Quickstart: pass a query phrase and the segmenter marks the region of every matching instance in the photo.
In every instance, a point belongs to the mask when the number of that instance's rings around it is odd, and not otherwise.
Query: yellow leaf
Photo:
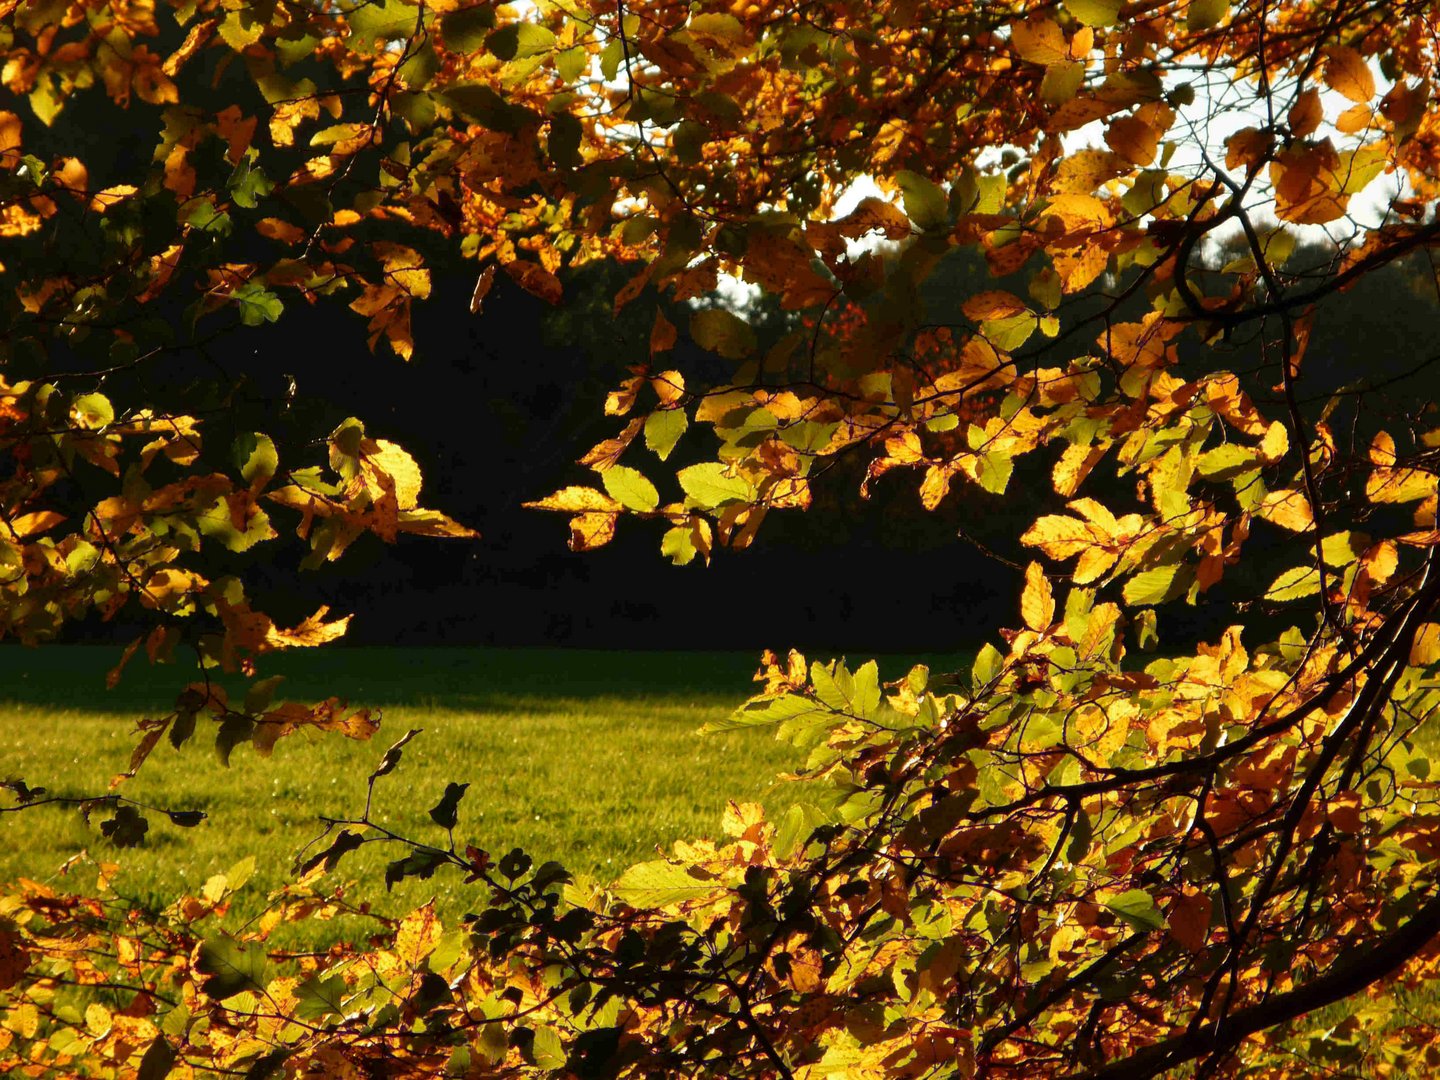
[[[104,1005],[97,1003],[90,1003],[85,1010],[85,1021],[87,1029],[93,1037],[98,1038],[102,1037],[110,1031],[113,1025],[112,1015]]]
[[[1071,59],[1065,37],[1059,26],[1051,19],[1042,17],[1011,25],[1011,44],[1023,60],[1044,65],[1066,62]]]
[[[265,645],[270,648],[301,647],[315,647],[337,639],[345,634],[352,616],[348,615],[329,622],[324,621],[329,609],[328,605],[323,605],[311,615],[291,629],[285,630],[271,626],[265,636]]]
[[[1411,665],[1420,666],[1432,664],[1440,660],[1440,624],[1428,622],[1420,626],[1412,643],[1409,659]]]
[[[96,193],[91,199],[90,206],[91,212],[104,213],[114,206],[134,196],[138,190],[137,186],[126,184],[118,184]]]
[[[595,489],[577,486],[569,486],[544,499],[523,504],[526,508],[552,510],[574,513],[617,512],[621,508],[619,503],[606,494]]]
[[[1268,428],[1259,448],[1259,455],[1267,463],[1275,463],[1285,456],[1289,449],[1289,439],[1288,430],[1282,421],[1274,421]]]
[[[571,536],[568,543],[572,550],[579,551],[593,550],[609,542],[614,537],[618,514],[613,512],[586,513],[575,516],[570,523]]]
[[[376,450],[366,454],[366,464],[372,469],[383,475],[393,485],[396,502],[400,510],[408,510],[416,508],[422,481],[422,475],[418,465],[410,454],[401,447],[385,440],[375,440]],[[386,486],[382,479],[381,486]]]
[[[1037,632],[1044,632],[1053,622],[1055,603],[1052,587],[1040,564],[1032,562],[1027,566],[1025,573],[1025,585],[1021,600],[1021,613],[1026,625]]]
[[[1091,470],[1103,457],[1106,451],[1106,446],[1099,444],[1088,446],[1076,443],[1068,445],[1055,465],[1052,477],[1054,487],[1057,493],[1068,498],[1074,495],[1079,486]]]
[[[395,953],[407,967],[416,968],[436,948],[442,936],[443,928],[435,913],[432,901],[411,912],[401,922],[396,932]]]
[[[1263,519],[1290,531],[1301,532],[1311,527],[1314,522],[1313,512],[1309,502],[1304,494],[1294,489],[1284,489],[1267,493],[1258,511],[1259,516]]]

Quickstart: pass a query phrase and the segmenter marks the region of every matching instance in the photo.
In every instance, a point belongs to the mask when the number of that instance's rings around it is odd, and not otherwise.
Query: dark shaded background
[[[566,307],[554,310],[500,279],[479,317],[468,314],[469,274],[437,274],[435,297],[415,309],[416,358],[411,364],[366,352],[358,319],[336,306],[289,312],[276,327],[235,335],[234,347],[253,350],[249,375],[258,393],[280,393],[282,373],[294,373],[311,411],[299,428],[312,433],[342,414],[361,415],[374,435],[396,439],[415,453],[427,476],[424,500],[482,531],[478,542],[402,538],[392,549],[367,536],[339,564],[304,576],[295,592],[294,552],[257,567],[262,602],[297,611],[318,600],[357,615],[349,638],[357,643],[554,644],[593,647],[944,651],[971,647],[1014,620],[1018,574],[1005,560],[1029,560],[1016,539],[1035,514],[1059,508],[1048,481],[1052,452],[1021,461],[1004,497],[959,481],[939,512],[924,513],[916,496],[917,473],[884,477],[869,501],[858,497],[859,460],[829,476],[810,513],[772,513],[749,551],[717,550],[712,566],[673,567],[658,554],[659,528],[624,520],[610,546],[582,555],[566,550],[566,516],[526,510],[520,505],[566,484],[596,481],[574,458],[621,425],[601,413],[604,395],[646,352],[651,307],[641,303],[617,320],[609,315],[609,298],[629,271],[601,267],[571,281]],[[1429,362],[1437,310],[1433,272],[1420,263],[1382,271],[1321,307],[1299,388],[1313,417],[1337,387],[1416,371],[1396,387],[1402,406],[1434,401],[1440,381]],[[1246,561],[1196,609],[1167,609],[1161,631],[1171,643],[1212,635],[1238,619],[1253,623],[1268,616],[1249,602],[1283,567],[1264,558],[1281,534],[1257,522]],[[1262,333],[1204,347],[1188,342],[1182,354],[1188,367],[1272,368]],[[962,256],[936,276],[925,299],[937,322],[984,280],[982,269]],[[667,491],[665,472],[704,453],[709,432],[694,426],[665,466],[638,442],[628,453]],[[1121,506],[1133,500],[1133,482],[1096,477],[1088,491]],[[1331,419],[1341,432],[1354,408],[1378,404],[1377,395],[1356,394]],[[1058,345],[1053,363],[1092,347],[1093,332]],[[675,362],[690,371],[705,360],[687,352],[683,337]],[[784,317],[774,311],[757,314],[773,330]]]

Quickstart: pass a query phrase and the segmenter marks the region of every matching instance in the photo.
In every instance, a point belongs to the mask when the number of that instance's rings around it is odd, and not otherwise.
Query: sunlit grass
[[[305,701],[335,693],[383,711],[383,730],[369,743],[329,736],[283,738],[269,759],[244,744],[221,766],[205,723],[179,753],[163,741],[139,775],[121,788],[126,796],[161,808],[202,810],[209,816],[198,828],[181,829],[154,813],[144,847],[119,851],[73,809],[42,807],[0,816],[0,880],[24,876],[65,887],[89,888],[94,867],[77,866],[70,881],[57,875],[60,865],[80,851],[121,864],[120,889],[152,902],[165,903],[247,856],[255,858],[255,874],[235,903],[238,918],[261,908],[267,892],[288,880],[297,850],[319,833],[318,816],[353,817],[364,807],[365,779],[390,743],[411,728],[422,728],[397,770],[377,784],[375,820],[399,832],[436,843],[444,836],[427,817],[449,781],[470,783],[455,837],[501,855],[514,846],[604,880],[678,839],[714,835],[726,798],[763,801],[773,810],[785,806],[789,792],[774,777],[795,764],[793,750],[759,731],[700,736],[701,724],[728,713],[752,691],[753,654],[635,653],[455,648],[327,649],[279,658],[266,669],[289,675],[280,695]],[[43,650],[0,649],[0,774],[71,796],[101,794],[129,760],[138,716],[164,714],[186,677],[174,669],[133,665],[116,691],[105,692],[102,675],[118,655],[113,648],[61,647]],[[385,862],[404,853],[373,845],[347,858],[336,877],[358,882],[351,895],[397,915],[433,896],[444,913],[456,916],[473,904],[458,876],[442,872],[429,881],[405,881],[387,896],[382,882]],[[308,928],[317,941],[344,935],[336,923]],[[894,661],[886,674],[900,675],[904,662]]]

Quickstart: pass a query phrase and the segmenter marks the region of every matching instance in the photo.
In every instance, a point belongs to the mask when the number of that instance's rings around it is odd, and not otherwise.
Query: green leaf
[[[1204,478],[1210,480],[1220,480],[1229,479],[1255,467],[1257,457],[1256,452],[1253,448],[1231,443],[1227,443],[1202,454],[1196,463],[1196,471]]]
[[[1105,27],[1115,23],[1122,5],[1122,0],[1064,0],[1064,7],[1082,24],[1093,27]]]
[[[485,40],[485,47],[501,60],[508,61],[540,55],[554,48],[556,41],[554,33],[547,28],[531,22],[517,22],[492,32]]]
[[[1293,568],[1279,575],[1266,591],[1264,598],[1271,601],[1284,602],[1299,599],[1320,592],[1321,578],[1319,569],[1313,565]]]
[[[688,565],[695,557],[697,553],[691,529],[687,524],[670,528],[663,534],[661,544],[661,553],[675,565],[679,566]]]
[[[714,880],[694,876],[688,867],[661,860],[635,864],[622,874],[612,890],[621,901],[635,907],[652,907],[676,904],[711,896],[722,886]]]
[[[387,892],[391,890],[394,884],[408,877],[423,879],[430,879],[437,869],[446,862],[445,853],[437,849],[417,848],[407,856],[387,864],[385,878]]]
[[[1061,105],[1073,99],[1078,93],[1084,81],[1086,65],[1080,62],[1064,62],[1047,65],[1040,89],[1040,97],[1046,104]],[[1056,304],[1046,304],[1050,309]]]
[[[149,828],[149,823],[133,806],[121,805],[116,808],[113,816],[101,823],[101,832],[118,847],[125,848],[140,846]]]
[[[880,704],[881,693],[876,662],[871,660],[851,675],[842,664],[836,663],[833,670],[815,662],[811,669],[811,678],[817,698],[825,705],[834,710],[864,719],[873,718]]]
[[[251,739],[254,733],[255,724],[249,717],[241,715],[230,715],[222,722],[216,736],[215,748],[218,760],[228,768],[230,761],[230,757],[235,747]]]
[[[560,52],[557,56],[555,62],[556,70],[562,80],[567,83],[574,83],[582,75],[589,65],[589,55],[583,47],[577,46]]]
[[[453,52],[472,53],[484,47],[487,34],[494,27],[495,19],[493,7],[486,2],[473,7],[448,13],[441,18],[441,32],[446,48]]]
[[[531,1057],[535,1066],[548,1071],[561,1071],[566,1064],[566,1052],[562,1041],[557,1031],[548,1025],[535,1029],[530,1051]]]
[[[1016,350],[1030,338],[1038,325],[1038,319],[1034,313],[1028,310],[1000,318],[984,320],[980,325],[981,332],[985,339],[998,349],[1006,352]]]
[[[786,694],[777,698],[752,701],[721,720],[707,722],[701,729],[703,733],[707,733],[778,724],[785,724],[827,726],[836,721],[833,712],[805,696]]]
[[[248,990],[262,991],[265,985],[266,957],[262,947],[254,942],[246,949],[230,938],[221,936],[202,943],[196,967],[200,973],[207,976],[201,987],[205,994],[216,1000],[223,1000]]]
[[[229,236],[234,223],[227,212],[218,210],[212,198],[208,196],[199,196],[189,200],[182,206],[177,214],[178,222],[198,230],[221,236]]]
[[[374,51],[377,44],[407,39],[416,31],[420,9],[401,0],[367,0],[363,4],[353,7],[346,16],[351,32],[350,47],[359,53],[368,54]]]
[[[244,711],[252,715],[262,712],[268,708],[278,687],[286,677],[282,675],[274,675],[254,682],[247,688],[244,700]]]
[[[177,1059],[175,1051],[164,1035],[160,1033],[150,1045],[141,1059],[136,1075],[136,1080],[162,1080],[170,1074]]]
[[[1011,455],[999,452],[990,452],[980,456],[979,461],[980,466],[977,476],[977,482],[984,489],[994,494],[1004,494],[1013,471],[1014,460]]]
[[[364,842],[363,837],[358,833],[347,830],[341,830],[330,847],[312,856],[300,866],[300,875],[304,875],[323,863],[327,873],[333,870],[344,855],[361,847]]]
[[[283,312],[283,304],[279,297],[265,289],[263,285],[257,282],[246,282],[230,294],[230,299],[238,305],[242,324],[249,326],[258,326],[268,322],[275,323]]]
[[[647,447],[653,451],[662,461],[666,460],[680,438],[688,428],[688,416],[683,408],[675,408],[652,413],[647,417],[644,427],[644,435]]]
[[[700,506],[706,509],[714,509],[731,502],[748,502],[755,494],[753,487],[747,479],[727,475],[725,466],[717,461],[695,465],[679,471],[677,478],[684,492]]]
[[[468,783],[449,782],[440,802],[428,812],[430,817],[438,826],[452,831],[458,822],[458,804],[469,787]]]
[[[1187,28],[1192,31],[1208,29],[1219,23],[1229,11],[1230,4],[1229,0],[1190,0],[1186,13]]]
[[[524,128],[539,121],[539,116],[529,109],[510,103],[490,86],[478,83],[467,83],[449,87],[442,93],[443,100],[466,118],[494,131],[509,134],[516,134]]]
[[[251,149],[241,160],[232,173],[226,184],[235,204],[243,208],[252,209],[258,205],[259,200],[273,191],[274,185],[255,162],[258,155]]]
[[[639,512],[652,512],[659,506],[659,495],[654,485],[639,471],[626,466],[614,465],[601,474],[604,487],[609,495],[628,509]]]
[[[1186,564],[1176,564],[1158,567],[1135,575],[1124,585],[1123,596],[1126,603],[1134,605],[1156,605],[1173,599],[1185,591],[1193,577],[1193,569]]]
[[[232,455],[240,469],[242,478],[248,483],[262,486],[274,476],[278,468],[278,455],[273,439],[262,433],[247,433],[237,436],[232,448]]]
[[[550,130],[547,146],[551,160],[561,167],[571,168],[579,166],[582,162],[579,147],[583,137],[583,128],[578,118],[567,112],[560,112],[551,117]]]
[[[987,685],[997,677],[1003,668],[1003,657],[993,644],[987,643],[979,651],[972,667],[972,677],[977,688]]]
[[[1105,902],[1105,906],[1133,929],[1141,932],[1158,930],[1163,927],[1164,921],[1152,897],[1142,890],[1131,889]]]
[[[326,1016],[343,1014],[343,999],[347,992],[346,982],[339,976],[323,977],[317,974],[306,979],[295,987],[294,993],[297,999],[296,1016],[305,1020],[317,1020]]]
[[[774,851],[783,858],[795,854],[803,843],[807,841],[816,828],[826,823],[826,818],[818,808],[809,804],[797,803],[787,809],[776,829],[774,843]]]
[[[97,430],[106,426],[114,421],[115,415],[112,404],[105,395],[98,393],[87,393],[76,396],[71,405],[71,411],[77,423],[89,430]]]
[[[259,508],[253,508],[243,531],[235,527],[226,499],[222,498],[197,517],[196,522],[201,533],[216,540],[230,551],[238,553],[247,551],[257,543],[273,538],[277,535],[271,526],[267,514]]]
[[[743,320],[725,308],[711,308],[693,313],[690,323],[690,335],[697,344],[707,350],[733,360],[743,359],[755,351],[758,345],[754,330]]]
[[[1328,565],[1336,567],[1344,567],[1354,562],[1369,545],[1369,537],[1364,534],[1345,531],[1328,536],[1322,541],[1321,550],[1324,562]]]
[[[895,179],[901,189],[903,205],[906,214],[919,228],[928,229],[948,224],[949,219],[948,197],[941,187],[926,177],[908,170],[902,170],[896,174]]]

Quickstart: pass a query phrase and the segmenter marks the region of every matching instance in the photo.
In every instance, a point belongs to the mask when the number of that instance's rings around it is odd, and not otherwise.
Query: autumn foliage
[[[1280,0],[743,3],[495,3],[466,0],[10,0],[0,3],[0,456],[0,634],[37,643],[91,616],[148,625],[117,661],[177,666],[174,712],[142,722],[129,769],[81,804],[121,848],[152,827],[123,787],[162,739],[269,748],[304,727],[369,739],[380,718],[343,701],[277,702],[265,655],[342,636],[347,614],[277,621],[251,603],[244,570],[285,532],[304,542],[299,570],[338,560],[360,535],[474,536],[423,501],[415,458],[360,418],[311,432],[251,406],[219,370],[179,386],[209,342],[320,304],[351,310],[355,350],[412,358],[412,321],[439,273],[469,275],[477,320],[498,277],[561,304],[566,270],[603,258],[630,268],[614,305],[654,308],[650,344],[603,404],[616,434],[579,455],[575,483],[531,503],[564,514],[576,550],[650,527],[671,562],[698,565],[755,541],[769,513],[803,511],[838,462],[860,459],[864,488],[911,482],[924,509],[945,512],[1043,474],[1050,506],[1023,530],[1017,614],[967,669],[881,682],[876,666],[770,655],[728,727],[770,727],[805,753],[796,805],[775,822],[754,805],[730,805],[718,840],[688,841],[602,885],[580,886],[557,864],[466,844],[459,783],[433,808],[434,836],[398,836],[358,807],[297,858],[296,882],[245,928],[219,922],[236,882],[221,878],[157,911],[117,896],[105,874],[88,896],[21,881],[0,894],[0,1069],[13,1076],[457,1076],[854,1078],[1427,1075],[1440,1069],[1435,1017],[1371,1003],[1440,979],[1440,795],[1425,749],[1440,665],[1440,417],[1390,356],[1363,357],[1364,380],[1334,386],[1305,363],[1316,311],[1364,276],[1423,262],[1440,238],[1440,111],[1431,95],[1440,26],[1431,3]],[[295,956],[267,944],[277,925],[342,909],[330,874],[369,843],[394,849],[385,882],[456,873],[474,887],[473,916],[450,927],[422,907],[366,944]],[[983,258],[993,278],[937,321],[920,299],[923,283],[957,251]],[[1167,637],[1167,605],[1230,605],[1232,626],[1198,645]],[[766,334],[714,294],[732,278],[757,287],[785,325]],[[46,800],[41,778],[11,779],[5,815]],[[255,678],[240,701],[206,677],[217,668]],[[372,790],[423,740],[379,754]],[[925,580],[894,566],[892,588],[925,594]],[[151,816],[157,828],[199,823],[176,807]]]

